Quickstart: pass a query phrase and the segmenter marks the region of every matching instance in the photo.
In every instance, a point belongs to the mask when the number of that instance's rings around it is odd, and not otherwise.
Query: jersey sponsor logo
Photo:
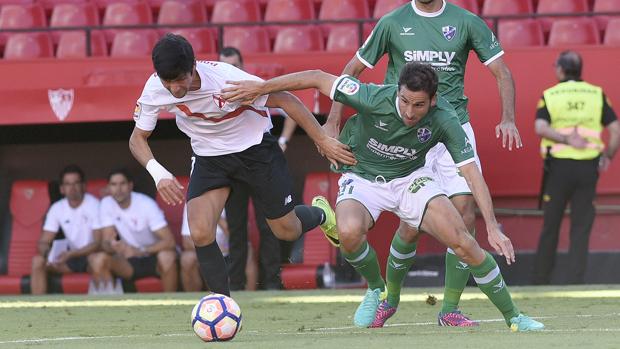
[[[413,32],[411,32],[412,27],[402,27],[403,31],[399,34],[402,36],[412,36],[416,34]]]
[[[138,102],[137,102],[135,107],[133,116],[134,120],[138,120],[139,119],[141,114],[142,108],[141,104]]]
[[[408,50],[403,52],[405,61],[410,62],[412,61],[417,62],[429,63],[432,67],[446,67],[450,66],[457,52],[439,51],[424,51]],[[454,71],[454,68],[450,67],[449,70]]]
[[[427,142],[432,137],[432,133],[430,129],[424,127],[419,129],[418,128],[417,134],[418,140],[423,143]]]
[[[457,28],[453,26],[446,26],[442,27],[442,33],[445,39],[449,41],[451,41],[454,37],[456,34]]]
[[[347,95],[353,95],[359,91],[360,85],[355,81],[348,78],[343,78],[343,79],[339,84],[337,88],[337,90]]]
[[[48,98],[51,108],[55,115],[60,121],[64,121],[68,115],[72,108],[74,99],[74,89],[70,89],[66,90],[61,88],[56,90],[48,90]]]
[[[407,159],[414,160],[418,157],[416,156],[417,150],[408,148],[401,146],[384,144],[380,142],[373,138],[370,138],[367,144],[367,148],[377,155],[383,158],[391,160],[405,160]]]

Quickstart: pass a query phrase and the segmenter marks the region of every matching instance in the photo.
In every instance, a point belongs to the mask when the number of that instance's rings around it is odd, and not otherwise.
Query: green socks
[[[389,256],[387,262],[386,276],[387,284],[387,300],[389,305],[393,307],[397,307],[399,303],[402,284],[414,260],[417,245],[416,243],[408,244],[402,240],[398,234],[395,234],[391,244]]]
[[[369,289],[373,290],[378,288],[384,291],[385,289],[385,284],[382,278],[380,269],[376,253],[366,240],[358,250],[350,254],[343,251],[342,252],[343,257],[367,280]]]
[[[470,266],[471,272],[481,291],[487,295],[492,302],[500,311],[504,317],[508,326],[510,326],[510,319],[519,315],[519,311],[513,302],[510,294],[504,281],[498,266],[494,259],[489,253],[485,251],[486,257],[484,261],[479,266]]]
[[[469,266],[465,263],[461,262],[451,249],[447,250],[445,258],[445,277],[444,296],[442,306],[441,313],[446,313],[454,311],[457,309],[461,295],[469,280],[470,270]]]

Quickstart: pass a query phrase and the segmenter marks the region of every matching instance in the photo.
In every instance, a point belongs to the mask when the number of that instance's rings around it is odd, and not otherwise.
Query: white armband
[[[153,159],[149,160],[146,166],[147,171],[148,171],[154,180],[156,187],[161,179],[171,179],[175,177],[153,158]]]

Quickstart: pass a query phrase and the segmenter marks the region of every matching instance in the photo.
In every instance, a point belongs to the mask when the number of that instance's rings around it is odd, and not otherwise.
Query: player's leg
[[[421,229],[427,232],[452,249],[459,258],[470,266],[471,272],[481,291],[487,296],[503,315],[508,326],[515,331],[524,331],[539,330],[543,328],[542,324],[520,313],[513,301],[496,262],[490,254],[482,249],[468,231],[458,212],[445,196],[439,196],[430,201],[422,222]]]
[[[198,262],[195,250],[186,250],[182,251],[180,260],[181,268],[181,280],[184,291],[189,292],[197,292],[201,291],[203,284],[200,274],[198,266]]]
[[[258,252],[259,279],[263,289],[270,290],[282,289],[280,277],[280,242],[274,235],[267,223],[261,207],[259,206],[258,201],[254,202],[255,218],[256,224],[258,228],[260,236],[259,253]]]
[[[177,256],[176,251],[170,250],[162,250],[157,253],[157,272],[161,279],[163,286],[164,292],[176,292],[178,288],[178,279]]]
[[[95,288],[99,290],[103,290],[106,285],[111,285],[113,279],[110,267],[110,263],[111,259],[107,253],[103,252],[96,252],[88,255],[88,261],[91,277],[94,283]]]
[[[253,249],[251,242],[247,242],[247,255],[245,267],[246,283],[245,290],[250,291],[254,291],[257,289],[259,277],[258,276],[259,272],[258,267],[258,262]]]
[[[231,190],[225,206],[229,231],[229,249],[230,263],[229,267],[230,281],[230,287],[233,291],[245,289],[246,281],[247,276],[245,270],[248,252],[248,208],[250,193],[249,189],[245,184],[234,181],[231,184]]]
[[[47,274],[46,267],[47,261],[43,256],[37,255],[32,258],[32,264],[30,280],[31,294],[36,295],[45,294],[47,291]]]

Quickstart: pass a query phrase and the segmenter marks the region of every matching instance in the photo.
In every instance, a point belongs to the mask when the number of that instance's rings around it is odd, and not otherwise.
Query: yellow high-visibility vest
[[[566,81],[558,84],[544,91],[544,99],[538,107],[546,106],[551,118],[550,126],[556,131],[564,135],[569,135],[577,128],[578,134],[589,142],[585,149],[578,149],[566,144],[557,143],[544,137],[541,142],[541,152],[544,158],[549,147],[552,156],[556,158],[580,160],[587,160],[597,158],[604,149],[604,144],[601,139],[603,108],[603,92],[600,87],[581,81]]]

